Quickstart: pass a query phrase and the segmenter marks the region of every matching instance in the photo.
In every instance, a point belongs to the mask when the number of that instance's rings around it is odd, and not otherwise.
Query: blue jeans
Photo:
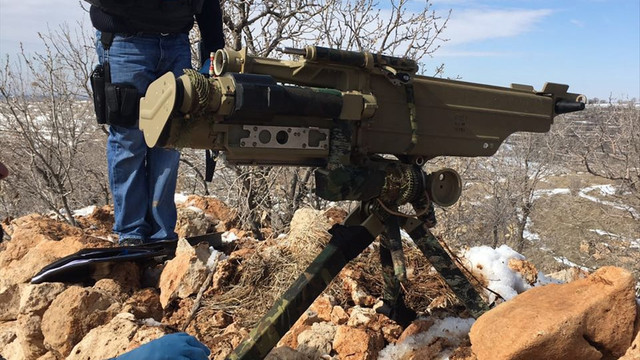
[[[180,155],[177,150],[160,148],[147,148],[142,132],[137,126],[132,127],[110,126],[107,144],[107,156],[110,186],[113,198],[115,220],[113,230],[122,239],[139,239],[145,242],[150,242],[177,238],[175,227],[177,216],[174,200]],[[191,68],[191,55],[188,34],[152,35],[135,35],[127,36],[116,34],[109,50],[105,52],[100,41],[100,34],[98,30],[96,46],[100,62],[108,61],[111,67],[111,83],[127,83],[136,87],[139,93],[143,95],[150,83],[170,70],[177,76],[181,75],[184,68]]]

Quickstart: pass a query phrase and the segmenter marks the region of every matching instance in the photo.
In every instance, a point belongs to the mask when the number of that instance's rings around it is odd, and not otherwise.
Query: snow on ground
[[[554,189],[545,189],[535,190],[533,195],[533,199],[535,200],[543,196],[562,195],[570,195],[571,193],[570,189],[566,188],[558,188]]]
[[[620,235],[603,230],[599,229],[589,229],[590,232],[594,232],[600,236],[605,236],[621,240],[622,241],[629,243],[629,247],[632,248],[640,248],[640,238],[635,239],[631,239]]]
[[[531,241],[535,241],[540,240],[540,236],[538,234],[531,231],[532,222],[530,217],[526,219],[525,228],[523,232],[523,238],[528,240]]]
[[[600,199],[594,196],[589,195],[589,193],[595,190],[599,190],[601,195],[608,196],[616,194],[616,188],[610,184],[604,185],[596,185],[588,187],[581,189],[577,195],[588,200],[605,205],[610,206],[617,209],[629,212],[635,219],[640,219],[640,212],[634,208],[628,205],[610,201]]]
[[[398,360],[402,359],[412,351],[416,349],[432,343],[435,338],[439,337],[448,339],[453,348],[457,347],[463,339],[465,339],[476,319],[470,318],[465,319],[454,317],[445,318],[437,320],[426,332],[419,333],[408,337],[401,344],[390,344],[382,350],[379,354],[378,360]],[[452,350],[440,353],[434,360],[438,359],[443,360],[448,358]]]
[[[84,217],[89,216],[95,211],[96,207],[95,205],[92,205],[81,209],[75,210],[73,211],[73,215],[74,217],[78,217],[82,216]]]
[[[586,271],[590,272],[591,270],[590,268],[578,265],[579,264],[574,263],[565,257],[561,256],[557,257],[558,256],[554,256],[554,259],[558,262],[570,267],[575,267],[580,269]]]
[[[471,268],[480,272],[487,280],[489,289],[499,294],[506,300],[508,300],[531,287],[522,277],[519,273],[513,270],[508,266],[509,260],[513,258],[521,260],[526,258],[506,245],[503,245],[495,249],[488,246],[480,246],[471,248],[463,253],[463,257],[469,261]],[[490,303],[494,301],[497,296],[491,292],[486,292]]]
[[[234,233],[229,231],[225,231],[221,236],[223,244],[224,243],[230,243],[238,239],[237,235]]]
[[[174,196],[174,200],[176,204],[181,204],[186,202],[189,196],[181,193],[175,193]]]

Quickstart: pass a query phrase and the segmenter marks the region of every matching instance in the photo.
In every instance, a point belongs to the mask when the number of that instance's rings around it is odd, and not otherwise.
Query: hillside
[[[189,196],[180,200],[178,230],[182,237],[217,231],[224,232],[223,245],[215,251],[204,244],[194,247],[180,244],[175,259],[158,263],[117,263],[94,273],[81,284],[58,283],[28,284],[29,280],[45,264],[87,247],[113,247],[110,237],[112,214],[110,207],[89,208],[75,213],[81,228],[75,228],[46,216],[31,214],[2,225],[12,239],[3,242],[0,248],[0,354],[7,359],[101,359],[111,357],[164,334],[183,330],[195,336],[212,349],[211,359],[223,359],[247,334],[261,316],[322,248],[330,236],[326,230],[344,218],[346,212],[337,208],[324,212],[305,208],[297,212],[287,233],[260,242],[237,228],[237,213],[218,200],[210,197]],[[632,273],[619,268],[601,267],[607,263],[624,266],[637,273],[638,262],[617,263],[624,238],[610,246],[610,258],[600,258],[592,269],[572,267],[558,260],[549,268],[564,268],[559,273],[545,275],[536,269],[537,265],[504,245],[495,249],[485,246],[460,251],[461,261],[473,270],[477,278],[507,301],[474,322],[411,242],[405,244],[409,274],[406,303],[418,312],[419,318],[406,328],[375,312],[382,287],[381,273],[375,244],[346,267],[282,340],[268,359],[474,359],[504,358],[516,346],[529,346],[506,340],[510,333],[520,338],[533,329],[563,329],[562,341],[554,347],[536,344],[550,358],[567,358],[578,353],[588,354],[584,359],[617,358],[627,352],[625,359],[636,359],[640,354],[638,331],[640,317]],[[546,304],[565,304],[560,316],[535,313]],[[554,199],[565,191],[540,192],[548,201],[559,200],[565,203],[583,198]],[[534,215],[530,232],[537,233],[538,215]],[[561,248],[544,249],[547,243],[542,243],[540,252],[561,252]],[[597,328],[583,327],[580,323],[598,323]],[[585,297],[570,298],[574,292],[585,293]],[[588,254],[577,251],[575,261]],[[481,289],[493,301],[497,296]],[[551,314],[555,305],[544,310]]]

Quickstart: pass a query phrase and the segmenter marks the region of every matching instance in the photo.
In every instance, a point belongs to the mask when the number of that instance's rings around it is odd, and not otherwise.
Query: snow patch
[[[223,244],[224,243],[230,243],[238,239],[237,235],[234,233],[229,231],[225,231],[221,236]]]
[[[75,210],[73,211],[73,215],[74,217],[78,217],[82,216],[85,217],[90,215],[95,211],[96,207],[95,205],[92,205],[81,209]]]
[[[434,339],[439,337],[445,338],[451,343],[453,348],[457,347],[467,336],[476,319],[470,318],[465,319],[454,317],[448,317],[436,321],[427,331],[407,337],[401,344],[390,344],[382,350],[379,354],[378,360],[398,360],[403,359],[412,351],[432,343]],[[443,360],[448,358],[453,350],[440,353],[435,359]]]
[[[181,204],[186,202],[189,196],[181,193],[175,193],[174,196],[174,200],[176,204]]]
[[[640,212],[631,206],[624,204],[600,199],[594,196],[589,195],[589,193],[595,190],[599,190],[601,195],[606,196],[614,195],[616,192],[616,188],[610,184],[604,185],[597,185],[584,188],[579,191],[578,196],[594,202],[609,206],[621,210],[629,212],[636,219],[640,219]]]
[[[557,188],[555,189],[547,189],[535,190],[533,194],[533,198],[534,200],[539,198],[543,196],[564,195],[571,195],[571,193],[570,189],[566,188]]]
[[[570,267],[575,267],[580,269],[586,271],[590,272],[591,270],[590,268],[578,265],[575,263],[574,263],[565,257],[561,256],[557,257],[558,256],[554,256],[554,259],[558,262]]]
[[[211,254],[209,257],[207,261],[206,266],[209,270],[215,270],[219,261],[227,258],[226,254],[213,248],[214,247],[209,247],[210,252],[211,250]]]
[[[508,267],[509,260],[513,258],[521,260],[526,258],[506,245],[502,245],[498,248],[494,249],[488,246],[480,246],[471,248],[462,254],[469,261],[471,268],[481,273],[488,282],[488,288],[493,291],[499,294],[506,300],[513,298],[518,294],[532,288],[522,277],[519,273]],[[493,302],[497,296],[491,292],[484,291],[489,298],[489,302]]]

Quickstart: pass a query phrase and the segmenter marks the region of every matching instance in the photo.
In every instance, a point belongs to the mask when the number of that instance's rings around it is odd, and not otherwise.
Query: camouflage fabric
[[[402,288],[400,282],[396,277],[390,250],[389,249],[389,239],[385,234],[381,234],[380,239],[379,256],[382,268],[383,285],[384,283],[382,298],[393,306],[397,303],[398,299],[401,295]]]
[[[463,273],[455,264],[451,258],[432,233],[428,229],[426,223],[412,230],[409,234],[421,251],[442,277],[448,285],[475,319],[490,309]]]

